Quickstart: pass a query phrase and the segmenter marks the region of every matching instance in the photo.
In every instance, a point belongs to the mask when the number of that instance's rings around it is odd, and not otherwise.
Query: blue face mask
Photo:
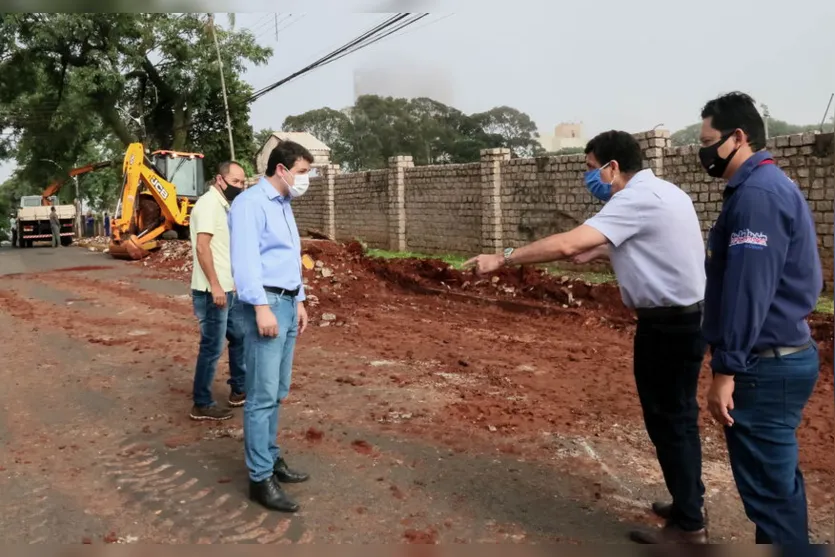
[[[607,164],[600,168],[587,171],[584,175],[584,182],[589,192],[596,198],[606,203],[611,198],[612,194],[611,189],[612,185],[603,182],[600,177],[601,170],[609,164]]]

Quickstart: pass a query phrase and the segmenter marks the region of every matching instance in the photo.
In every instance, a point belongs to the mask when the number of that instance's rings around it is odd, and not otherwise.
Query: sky
[[[642,132],[658,125],[672,132],[698,121],[701,107],[708,100],[724,92],[741,89],[768,106],[772,117],[798,124],[820,123],[830,96],[835,90],[835,3],[831,0],[783,0],[674,2],[658,0],[599,0],[589,3],[549,0],[513,2],[513,8],[493,2],[364,1],[339,4],[368,12],[278,12],[279,34],[276,40],[274,12],[236,13],[236,27],[250,29],[261,44],[272,47],[275,55],[267,65],[248,69],[246,79],[257,89],[293,73],[379,23],[392,11],[458,10],[432,12],[420,22],[376,44],[286,84],[254,103],[250,117],[254,127],[280,129],[285,117],[321,107],[344,108],[354,103],[354,71],[372,68],[414,69],[415,82],[422,85],[434,75],[438,83],[429,89],[452,90],[453,106],[470,114],[506,104],[529,114],[542,132],[549,132],[560,122],[582,122],[587,137],[608,129]],[[284,2],[248,0],[250,10],[297,9],[324,6],[333,2]],[[228,9],[230,2],[202,1],[201,9]],[[0,168],[0,182],[11,172],[9,164]],[[226,24],[226,17],[218,12],[218,23]]]

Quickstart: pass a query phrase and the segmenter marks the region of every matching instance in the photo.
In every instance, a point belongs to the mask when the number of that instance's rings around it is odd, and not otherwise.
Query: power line
[[[372,45],[393,34],[415,23],[428,16],[430,14],[426,13],[405,22],[388,32],[366,43],[344,53],[326,62],[330,63],[340,59],[352,53]]]
[[[317,59],[327,52],[331,51],[337,48],[340,44],[339,42],[335,42],[324,48],[316,52],[311,58]],[[265,81],[266,85],[272,83],[284,73],[280,72],[272,75],[267,79]],[[391,16],[387,16],[382,19],[379,24],[381,25],[386,21],[391,19]],[[256,91],[260,90],[267,85],[256,87]]]
[[[343,46],[304,68],[258,91],[247,100],[253,102],[282,85],[313,70],[328,64],[335,60],[343,57],[349,53],[355,52],[388,36],[393,32],[398,31],[415,23],[430,14],[424,14],[408,19],[412,14],[405,13],[395,15]],[[393,31],[381,34],[384,30],[394,27]]]

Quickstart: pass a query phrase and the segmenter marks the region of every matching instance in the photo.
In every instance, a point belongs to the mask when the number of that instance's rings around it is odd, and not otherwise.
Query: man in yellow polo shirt
[[[245,401],[245,366],[242,323],[230,264],[230,237],[227,215],[232,201],[245,187],[246,176],[242,167],[235,162],[225,162],[219,166],[213,185],[194,205],[190,219],[190,232],[193,255],[193,268],[191,285],[194,312],[199,322],[201,337],[195,372],[193,390],[193,407],[190,415],[193,420],[225,420],[232,417],[231,410],[217,406],[212,395],[212,386],[218,361],[224,348],[224,338],[228,340],[231,391],[228,401],[229,407],[241,407]]]

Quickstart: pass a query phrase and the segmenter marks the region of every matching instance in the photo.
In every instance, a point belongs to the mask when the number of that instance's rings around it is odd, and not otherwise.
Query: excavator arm
[[[135,143],[128,146],[123,165],[123,182],[119,209],[112,223],[112,237],[109,251],[112,256],[119,259],[142,259],[158,246],[156,241],[161,235],[177,226],[189,226],[189,203],[187,199],[178,199],[176,187],[163,178],[146,156],[142,143]]]
[[[50,198],[55,195],[57,195],[62,188],[69,180],[78,176],[104,168],[113,166],[113,161],[104,161],[96,163],[72,169],[68,173],[67,178],[53,181],[42,193],[42,206],[48,206],[52,205]]]

